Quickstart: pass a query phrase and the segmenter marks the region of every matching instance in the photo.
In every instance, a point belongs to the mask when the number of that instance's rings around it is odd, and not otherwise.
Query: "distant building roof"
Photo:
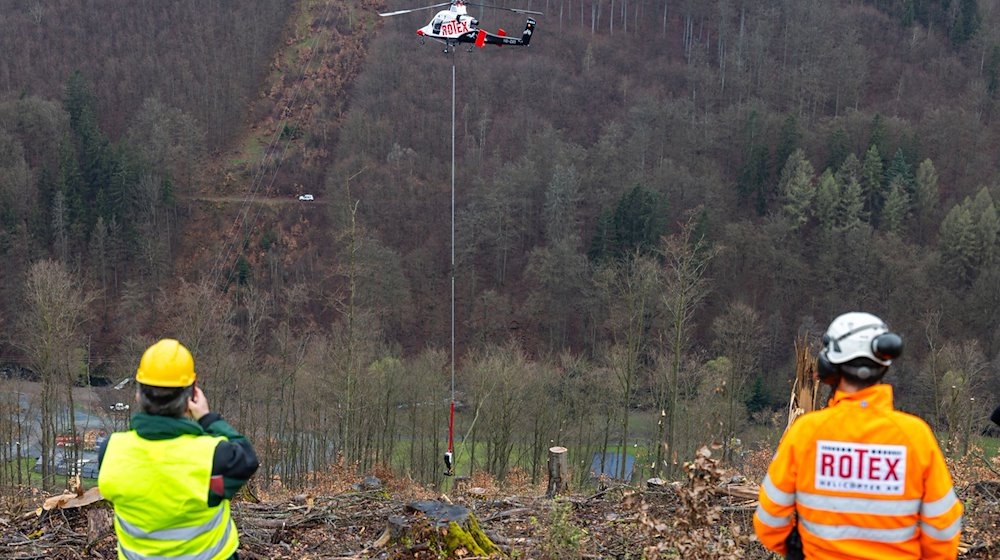
[[[606,453],[594,453],[590,469],[591,477],[597,477],[603,474],[612,479],[621,479],[620,474],[620,468],[621,452],[608,452]],[[636,458],[632,455],[626,455],[625,466],[626,480],[631,478]],[[602,455],[603,457],[603,470],[602,467]]]

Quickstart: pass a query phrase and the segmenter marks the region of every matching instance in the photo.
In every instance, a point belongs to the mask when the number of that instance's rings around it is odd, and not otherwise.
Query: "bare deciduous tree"
[[[981,396],[988,375],[989,365],[980,348],[978,341],[962,341],[960,342],[946,342],[940,350],[941,366],[937,380],[941,411],[948,431],[948,447],[952,454],[962,456],[967,455],[974,426],[984,415],[987,406],[992,406],[992,402],[986,403],[982,397],[977,401],[976,396]]]
[[[44,260],[32,265],[25,280],[25,305],[20,325],[22,351],[27,356],[29,366],[41,376],[41,392],[39,401],[41,437],[41,465],[44,484],[52,484],[55,436],[62,427],[59,418],[67,407],[73,411],[73,388],[77,381],[79,351],[83,343],[83,327],[88,317],[87,309],[92,297],[82,286],[78,278],[74,277],[60,262]],[[75,434],[74,414],[70,413],[68,430]]]
[[[731,443],[739,430],[737,414],[742,408],[747,382],[757,367],[763,344],[759,317],[756,311],[748,304],[738,301],[728,304],[723,314],[714,321],[712,327],[720,354],[728,358],[731,364],[723,391],[726,397],[726,414],[724,430],[724,449],[727,459],[731,449]]]
[[[633,396],[646,357],[650,351],[652,332],[658,317],[658,295],[662,288],[660,281],[658,266],[654,259],[642,256],[637,250],[622,261],[605,267],[597,276],[597,283],[604,298],[608,316],[607,325],[612,337],[612,345],[606,353],[607,368],[617,377],[621,410],[621,456],[619,477],[626,478],[626,458],[629,433],[629,422]]]
[[[664,277],[665,288],[662,297],[665,316],[665,331],[667,351],[671,361],[665,395],[660,398],[660,409],[668,410],[666,446],[670,453],[676,453],[677,411],[680,399],[678,391],[681,365],[688,349],[694,324],[695,314],[708,294],[710,289],[706,275],[708,265],[718,252],[717,248],[709,246],[695,231],[696,221],[691,217],[682,227],[680,232],[664,239],[660,250],[665,262]],[[662,467],[662,446],[658,446],[656,459],[657,471]]]

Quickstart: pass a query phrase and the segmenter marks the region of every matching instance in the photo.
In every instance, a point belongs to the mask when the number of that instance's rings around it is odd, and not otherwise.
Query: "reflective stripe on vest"
[[[196,554],[176,556],[145,556],[129,550],[119,543],[119,548],[121,552],[127,560],[211,560],[224,549],[229,539],[233,524],[229,522],[226,526],[223,536],[213,548]]]
[[[761,522],[771,527],[778,528],[785,527],[791,523],[791,515],[781,517],[769,514],[761,505],[758,505],[756,511],[756,515]]]
[[[960,517],[949,526],[943,529],[938,529],[925,522],[920,522],[920,527],[923,532],[935,539],[945,541],[952,539],[961,529],[962,521],[962,517]]]
[[[811,533],[820,538],[831,540],[856,539],[887,543],[899,543],[911,539],[916,533],[917,528],[916,524],[893,529],[878,529],[846,525],[824,525],[800,517],[799,523]]]
[[[789,506],[795,504],[795,495],[781,490],[775,485],[768,474],[762,483],[763,488],[770,499],[777,504],[783,506]]]
[[[849,514],[853,513],[890,516],[916,515],[921,507],[920,499],[904,500],[856,498],[850,497],[839,497],[803,492],[797,492],[795,496],[797,503],[809,508],[829,512]]]
[[[195,526],[166,529],[148,532],[128,522],[119,516],[116,516],[120,527],[124,532],[133,537],[157,540],[191,540],[201,535],[209,532],[217,528],[223,521],[224,508],[220,507],[212,519],[201,525]]]
[[[937,500],[929,502],[925,502],[921,505],[920,512],[924,517],[936,517],[942,515],[950,510],[954,506],[958,499],[953,490],[949,489],[948,493],[943,497]]]

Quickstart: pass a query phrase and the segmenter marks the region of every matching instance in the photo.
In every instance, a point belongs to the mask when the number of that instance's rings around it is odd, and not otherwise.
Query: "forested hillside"
[[[414,35],[431,11],[380,20],[376,11],[413,7],[396,0],[381,5],[302,2],[86,2],[51,7],[10,1],[0,22],[0,72],[0,349],[3,360],[28,368],[49,391],[34,407],[52,422],[44,438],[68,428],[57,410],[72,403],[70,385],[131,375],[143,346],[161,336],[177,337],[192,348],[211,402],[260,445],[266,471],[291,482],[340,456],[365,468],[380,462],[421,480],[439,479],[450,395],[452,68],[456,77],[456,304],[459,466],[503,477],[515,466],[539,476],[550,441],[569,447],[575,464],[588,464],[594,451],[627,444],[647,472],[661,472],[705,442],[743,440],[743,450],[773,445],[794,372],[794,343],[802,335],[813,345],[834,315],[861,309],[882,316],[907,344],[891,375],[901,406],[923,416],[961,452],[980,427],[1000,382],[1000,238],[997,115],[1000,80],[1000,12],[996,3],[972,0],[824,1],[516,0],[501,5],[543,11],[530,47],[442,51]],[[520,33],[522,15],[470,7],[485,29]],[[5,425],[2,442],[26,420],[18,412]],[[93,390],[104,399],[118,398],[107,388]]]

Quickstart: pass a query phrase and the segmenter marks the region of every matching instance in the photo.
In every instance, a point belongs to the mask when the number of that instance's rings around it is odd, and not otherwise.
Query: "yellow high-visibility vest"
[[[119,542],[118,558],[128,560],[181,557],[185,560],[222,560],[230,558],[238,548],[238,533],[230,514],[230,502],[224,499],[214,508],[207,504],[214,452],[222,437],[186,434],[163,440],[145,440],[134,431],[113,434],[109,439],[97,481],[102,495],[114,504],[114,523]]]

